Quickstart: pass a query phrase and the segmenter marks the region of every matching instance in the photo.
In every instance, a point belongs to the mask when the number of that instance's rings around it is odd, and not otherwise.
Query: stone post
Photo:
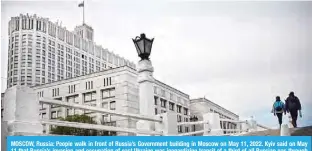
[[[245,122],[241,123],[241,127],[242,133],[250,132],[249,131],[250,127],[248,123],[248,120],[245,120]]]
[[[154,82],[153,73],[154,70],[152,66],[151,61],[147,60],[140,60],[138,64],[138,70],[139,76],[138,74],[139,92],[139,96],[140,102],[139,100],[140,110],[140,114],[147,115],[151,115],[149,116],[155,115],[154,112],[154,99],[153,86]]]
[[[158,131],[163,132],[163,136],[176,136],[178,134],[177,125],[177,114],[173,112],[166,112],[168,113],[163,113],[159,115],[156,116],[162,117],[163,122],[159,123],[155,123],[155,130]]]
[[[40,124],[39,109],[39,101],[38,101],[36,92],[32,89],[26,86],[21,86],[17,85],[19,86],[14,86],[6,90],[5,95],[3,100],[4,106],[4,110],[3,121],[7,122],[8,128],[8,135],[41,135],[43,132],[43,127],[41,123]]]
[[[255,117],[250,117],[252,118],[249,118],[247,122],[249,126],[249,132],[252,132],[257,131],[257,123],[255,119],[253,118]]]
[[[138,64],[138,73],[139,93],[139,113],[142,115],[154,116],[154,98],[153,87],[154,81],[153,74],[154,68],[153,70],[152,64],[150,60],[140,60]],[[142,126],[144,125],[145,129],[152,130],[154,123],[147,121],[139,121],[139,123],[138,124]]]
[[[290,133],[289,128],[287,124],[283,124],[281,125],[280,136],[290,136]]]
[[[223,134],[223,130],[221,129],[220,122],[220,118],[219,114],[215,113],[207,113],[203,114],[203,121],[207,121],[209,123],[205,124],[204,123],[204,128],[205,132],[204,132],[203,136],[211,135],[215,135],[216,136],[221,135]]]

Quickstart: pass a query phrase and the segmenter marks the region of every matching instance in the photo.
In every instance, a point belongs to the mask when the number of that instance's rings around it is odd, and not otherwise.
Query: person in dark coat
[[[298,111],[299,111],[300,118],[301,116],[302,118],[301,107],[300,101],[297,96],[294,95],[294,92],[290,92],[289,97],[286,99],[285,104],[285,108],[288,114],[289,113],[290,113],[292,120],[292,124],[296,129],[297,125]]]

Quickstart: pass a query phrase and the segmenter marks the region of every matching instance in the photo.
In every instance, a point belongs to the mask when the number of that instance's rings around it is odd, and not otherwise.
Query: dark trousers
[[[297,121],[296,123],[298,115],[298,110],[291,110],[290,113],[292,120],[292,124],[296,129],[297,125]]]
[[[281,126],[282,123],[282,119],[283,113],[276,113],[277,117],[278,117],[279,125]]]

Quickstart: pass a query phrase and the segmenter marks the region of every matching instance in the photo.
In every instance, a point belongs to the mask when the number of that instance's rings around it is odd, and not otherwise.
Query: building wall
[[[119,56],[97,44],[93,41],[93,29],[86,25],[76,27],[76,32],[71,32],[57,23],[53,23],[47,18],[39,17],[35,15],[31,16],[21,14],[20,16],[12,17],[9,23],[9,28],[8,33],[9,37],[8,56],[8,76],[7,86],[10,87],[14,85],[24,85],[33,86],[78,76],[125,65],[135,68],[135,64]],[[81,30],[86,32],[85,36],[79,34]]]
[[[124,66],[82,76],[33,87],[40,98],[50,98],[70,102],[75,102],[79,104],[84,104],[123,112],[139,114],[139,94],[137,78],[137,72],[129,67]],[[167,112],[177,112],[177,120],[182,121],[188,121],[190,113],[189,110],[189,96],[161,82],[156,80],[154,85],[156,102],[155,108],[158,112],[156,114]],[[52,119],[60,117],[64,117],[75,114],[86,114],[93,118],[99,124],[131,128],[136,128],[136,124],[137,120],[124,117],[114,116],[98,113],[91,113],[88,111],[77,110],[68,108],[44,104],[45,105],[41,105],[40,115],[42,119]],[[181,132],[187,132],[189,128],[181,127]],[[119,132],[115,135],[135,135],[133,134],[121,133]],[[44,132],[49,134],[49,127],[46,127]],[[169,102],[172,103],[174,108],[170,108]],[[180,108],[179,113],[177,108]],[[91,93],[91,99],[89,96]],[[155,102],[155,100],[149,100]]]
[[[39,96],[40,97],[57,99],[63,101],[89,105],[108,109],[121,111],[131,113],[139,113],[138,102],[138,87],[136,81],[136,73],[134,70],[127,67],[120,67],[100,72],[87,75],[66,80],[63,80],[40,86],[33,87]],[[41,111],[40,116],[44,119],[51,119],[61,117],[66,117],[67,115],[80,114],[86,114],[94,119],[99,124],[109,125],[123,127],[135,128],[135,122],[129,118],[113,116],[99,113],[93,113],[89,111],[85,111],[76,109],[72,109],[44,104],[41,107]],[[118,133],[118,135],[125,135],[122,133]],[[46,128],[46,132],[50,131]]]
[[[202,121],[203,119],[203,114],[211,112],[214,113],[218,113],[220,116],[220,118],[227,119],[235,120],[239,120],[239,116],[228,110],[222,107],[215,103],[204,98],[200,98],[196,99],[192,99],[190,100],[190,104],[191,116],[196,116],[198,119],[198,121]],[[221,128],[230,129],[240,129],[240,128],[239,124],[228,122],[220,122],[220,124]],[[192,127],[192,131],[194,131],[194,127],[196,131],[204,129],[202,125],[196,125]],[[223,132],[226,133],[230,133],[228,132]]]
[[[169,112],[176,112],[177,114],[177,122],[189,122],[190,112],[189,108],[190,104],[189,95],[186,94],[167,85],[157,80],[156,81],[154,85],[154,95],[155,115],[162,113]],[[181,133],[189,132],[189,126],[178,126],[178,132]]]

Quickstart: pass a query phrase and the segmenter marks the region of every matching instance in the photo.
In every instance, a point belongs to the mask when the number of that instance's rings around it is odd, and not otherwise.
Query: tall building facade
[[[93,28],[85,24],[78,26],[72,31],[67,30],[66,27],[62,27],[59,23],[53,23],[47,18],[38,17],[37,15],[22,15],[12,18],[9,22],[8,34],[9,36],[8,57],[7,88],[15,85],[24,85],[33,86],[83,75],[98,71],[126,65],[132,68],[135,68],[135,64],[119,56],[97,44],[93,41],[94,33]]]
[[[39,98],[45,98],[58,100],[67,102],[87,105],[129,113],[139,114],[139,85],[137,81],[138,74],[135,70],[127,66],[124,66],[93,73],[69,79],[66,79],[33,87]],[[189,121],[189,114],[190,116],[189,107],[190,103],[188,95],[176,89],[157,80],[154,82],[154,100],[146,100],[155,102],[155,108],[150,110],[155,110],[155,115],[167,112],[177,112],[177,122]],[[112,115],[93,112],[85,110],[62,107],[55,105],[42,104],[40,107],[40,115],[42,119],[55,119],[59,117],[65,117],[69,115],[80,114],[84,114],[89,116],[95,120],[98,124],[129,128],[136,128],[136,119]],[[178,126],[177,128],[179,133],[189,132],[189,126]],[[135,135],[133,134],[119,132],[109,132],[110,135]],[[50,133],[50,126],[46,126],[44,132],[45,133]]]

